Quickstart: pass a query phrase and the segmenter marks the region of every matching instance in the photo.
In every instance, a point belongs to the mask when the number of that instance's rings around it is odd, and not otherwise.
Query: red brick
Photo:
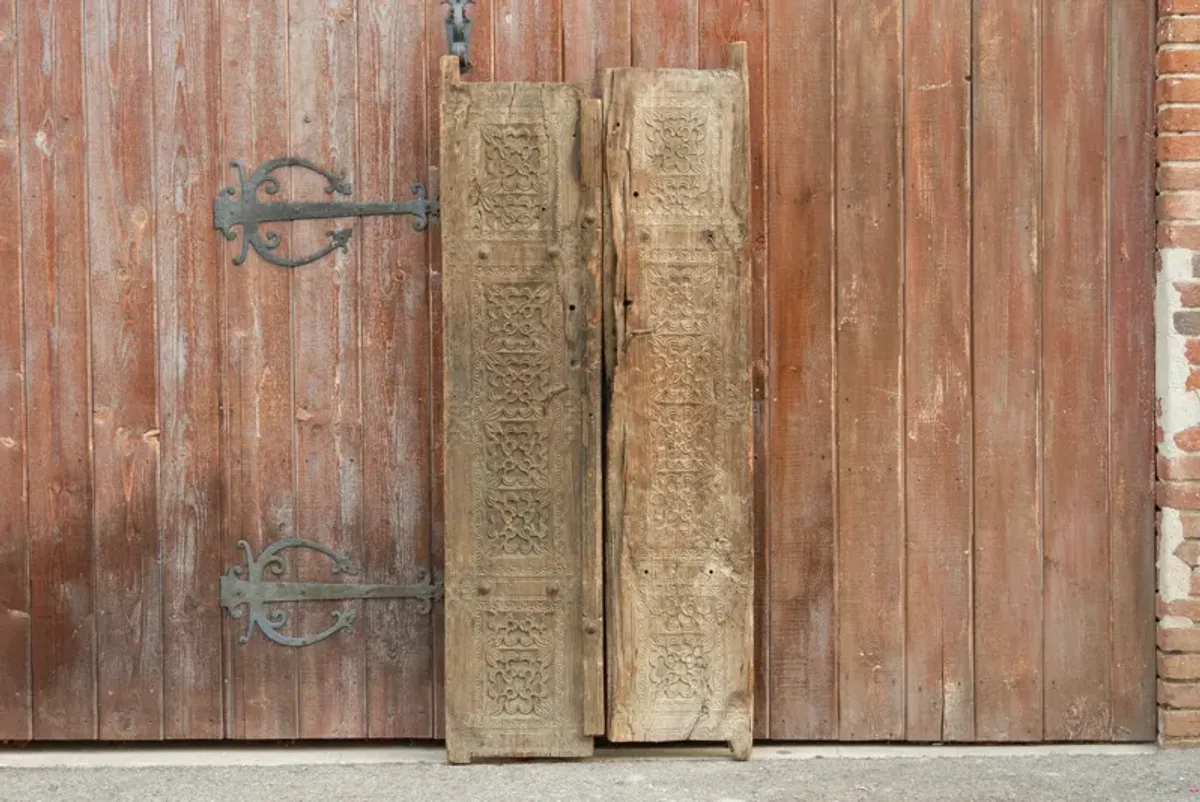
[[[1187,681],[1200,680],[1200,654],[1190,653],[1183,654],[1161,653],[1158,656],[1158,674],[1161,679]]]
[[[1200,220],[1200,192],[1170,192],[1159,196],[1156,201],[1158,216],[1161,221],[1182,220]]]
[[[1173,247],[1200,250],[1200,225],[1188,223],[1159,223],[1157,241],[1158,247]]]
[[[1160,191],[1183,190],[1200,190],[1200,163],[1181,163],[1179,164],[1164,164],[1159,166],[1157,176],[1157,186]]]
[[[1200,42],[1200,18],[1194,17],[1164,17],[1159,20],[1157,34],[1159,44],[1170,43]]]
[[[1169,627],[1159,626],[1157,632],[1157,644],[1159,649],[1164,652],[1187,653],[1200,653],[1200,626],[1182,627]]]
[[[1185,348],[1185,354],[1190,364],[1200,364],[1200,339],[1192,339],[1187,341]]]
[[[1161,14],[1189,14],[1200,13],[1200,0],[1158,0],[1158,6]]]
[[[1186,540],[1175,549],[1174,555],[1192,568],[1196,568],[1200,561],[1200,541],[1194,540]]]
[[[1164,134],[1157,137],[1158,161],[1177,161],[1200,160],[1200,134]]]
[[[1174,283],[1174,287],[1179,293],[1182,306],[1190,308],[1200,307],[1200,281],[1179,281]]]
[[[1200,108],[1193,106],[1178,106],[1166,106],[1159,109],[1157,116],[1158,130],[1162,132],[1184,132],[1200,130]]]
[[[1200,455],[1188,455],[1172,458],[1159,455],[1157,459],[1158,479],[1171,481],[1190,480],[1200,480]],[[1192,376],[1200,377],[1200,371],[1195,371]],[[1189,385],[1192,380],[1189,376]]]
[[[1156,70],[1159,75],[1164,75],[1176,73],[1195,73],[1200,72],[1200,48],[1184,46],[1161,49],[1157,52],[1156,63]]]
[[[1169,616],[1185,618],[1194,622],[1200,623],[1200,598],[1189,598],[1168,602],[1158,599],[1156,605],[1156,614],[1159,619]]]
[[[1186,682],[1166,682],[1159,680],[1158,685],[1158,702],[1160,706],[1178,709],[1200,709],[1200,683]]]
[[[1183,537],[1191,539],[1200,539],[1200,515],[1192,513],[1181,513],[1180,516],[1183,532]]]
[[[1200,102],[1200,77],[1178,76],[1163,76],[1156,83],[1156,103]]]
[[[1194,710],[1163,710],[1160,716],[1160,725],[1161,735],[1167,738],[1181,738],[1185,739],[1200,738],[1200,711]]]

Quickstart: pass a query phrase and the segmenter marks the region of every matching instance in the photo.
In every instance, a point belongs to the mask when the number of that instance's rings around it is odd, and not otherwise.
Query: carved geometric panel
[[[733,69],[708,71],[619,69],[608,72],[605,89],[608,209],[605,266],[612,313],[607,333],[614,341],[605,370],[613,386],[608,435],[608,558],[609,738],[616,741],[720,740],[729,742],[739,757],[748,755],[751,743],[753,598],[752,445],[749,264],[746,239],[748,202],[748,127],[743,47]]]
[[[589,501],[598,495],[599,303],[596,239],[597,193],[583,191],[580,150],[581,97],[578,90],[566,85],[462,83],[454,57],[443,61],[441,153],[446,521],[446,732],[448,757],[455,763],[482,757],[571,757],[592,753],[590,709],[602,695],[597,667],[602,641],[584,625],[603,616],[599,608],[598,505]]]

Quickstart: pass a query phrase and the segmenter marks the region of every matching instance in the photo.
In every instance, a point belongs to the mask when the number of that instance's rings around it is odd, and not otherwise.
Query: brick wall
[[[1159,737],[1165,745],[1200,744],[1200,425],[1200,0],[1159,0],[1157,71],[1158,167],[1158,234],[1157,353],[1159,513],[1158,606],[1158,665]]]

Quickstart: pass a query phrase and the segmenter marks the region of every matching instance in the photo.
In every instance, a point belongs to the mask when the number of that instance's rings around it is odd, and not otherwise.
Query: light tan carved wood
[[[607,362],[612,391],[607,472],[608,504],[609,738],[615,741],[728,741],[737,757],[748,757],[751,745],[753,669],[752,389],[751,385],[747,79],[744,45],[734,45],[728,70],[616,69],[605,75],[605,107],[607,204],[605,226]]]
[[[566,84],[462,83],[455,57],[442,60],[441,172],[444,322],[446,573],[446,740],[451,763],[486,757],[579,757],[593,753],[592,734],[602,731],[603,626],[600,529],[600,364],[599,247],[600,105]]]

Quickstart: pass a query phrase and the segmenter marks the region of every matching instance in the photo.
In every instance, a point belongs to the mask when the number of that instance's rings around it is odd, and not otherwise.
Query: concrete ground
[[[532,763],[454,767],[443,764],[441,752],[430,748],[142,750],[94,751],[0,751],[0,802],[382,802],[588,802],[778,802],[862,800],[906,801],[1073,800],[1136,802],[1143,800],[1200,800],[1200,751],[1157,752],[1147,748],[952,748],[795,747],[767,745],[757,747],[750,763],[735,763],[718,752],[648,754],[616,750],[586,763]]]

